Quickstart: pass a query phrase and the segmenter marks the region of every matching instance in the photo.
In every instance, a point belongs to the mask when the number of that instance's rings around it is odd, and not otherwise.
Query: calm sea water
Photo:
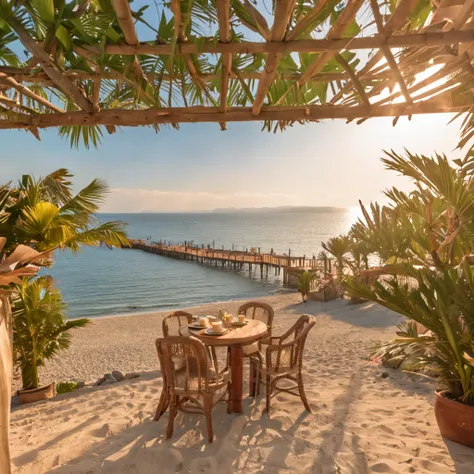
[[[68,306],[68,313],[71,318],[154,311],[201,304],[211,302],[264,296],[281,290],[280,280],[272,274],[268,279],[260,280],[260,274],[236,273],[220,268],[210,268],[186,261],[175,260],[135,250],[128,250],[100,248],[85,248],[77,257],[68,252],[57,254],[55,266],[46,272],[54,276]],[[197,244],[215,244],[215,248],[233,246],[237,249],[260,247],[262,252],[268,252],[271,248],[278,253],[287,253],[291,248],[291,254],[297,256],[318,254],[321,249],[320,242],[348,230],[354,219],[354,215],[350,211],[346,213],[331,214],[303,213],[213,214],[100,214],[102,220],[121,220],[127,222],[129,237],[134,238],[175,241],[193,241]]]

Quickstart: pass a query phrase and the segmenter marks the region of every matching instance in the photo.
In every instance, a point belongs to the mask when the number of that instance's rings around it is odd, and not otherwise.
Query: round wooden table
[[[243,383],[243,346],[257,341],[265,336],[268,330],[267,326],[264,322],[257,320],[249,320],[247,325],[240,327],[233,327],[226,333],[220,336],[211,336],[205,334],[205,329],[199,330],[190,330],[187,326],[183,326],[180,331],[183,336],[193,336],[199,339],[205,344],[209,346],[228,346],[230,349],[231,377],[232,381],[231,398],[232,411],[238,413],[242,413]]]

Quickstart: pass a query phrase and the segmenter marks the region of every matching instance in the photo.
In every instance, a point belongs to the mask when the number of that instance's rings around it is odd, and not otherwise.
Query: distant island
[[[347,208],[332,207],[322,206],[279,206],[277,207],[262,207],[258,208],[254,207],[244,208],[217,208],[212,211],[214,213],[268,213],[272,212],[297,213],[347,213]]]

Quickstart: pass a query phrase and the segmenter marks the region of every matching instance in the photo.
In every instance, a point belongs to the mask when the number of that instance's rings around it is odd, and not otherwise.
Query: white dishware
[[[211,324],[213,332],[218,333],[222,332],[223,328],[223,324],[222,321],[216,320],[218,321],[212,321]]]
[[[201,316],[200,318],[199,316],[199,322],[200,326],[205,327],[209,327],[209,318],[205,316]]]

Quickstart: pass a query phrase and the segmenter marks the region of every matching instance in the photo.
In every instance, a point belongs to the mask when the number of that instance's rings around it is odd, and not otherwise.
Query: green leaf
[[[107,30],[106,34],[108,38],[114,42],[116,42],[120,41],[121,37],[112,27],[109,27]]]
[[[295,72],[298,70],[298,66],[294,60],[291,54],[292,53],[285,53],[283,57],[281,59],[278,65],[278,69],[284,71],[288,71]]]
[[[361,29],[356,20],[354,19],[345,29],[341,37],[345,38],[352,37],[356,36],[361,30]],[[338,11],[334,11],[331,15],[331,25],[335,25],[337,22],[344,9],[342,9]]]
[[[37,11],[43,22],[47,25],[53,25],[55,16],[54,4],[54,0],[32,0],[32,4],[33,8]]]
[[[72,43],[71,38],[68,31],[67,30],[63,25],[59,25],[57,29],[55,34],[66,50],[67,51],[71,51],[72,49]]]

